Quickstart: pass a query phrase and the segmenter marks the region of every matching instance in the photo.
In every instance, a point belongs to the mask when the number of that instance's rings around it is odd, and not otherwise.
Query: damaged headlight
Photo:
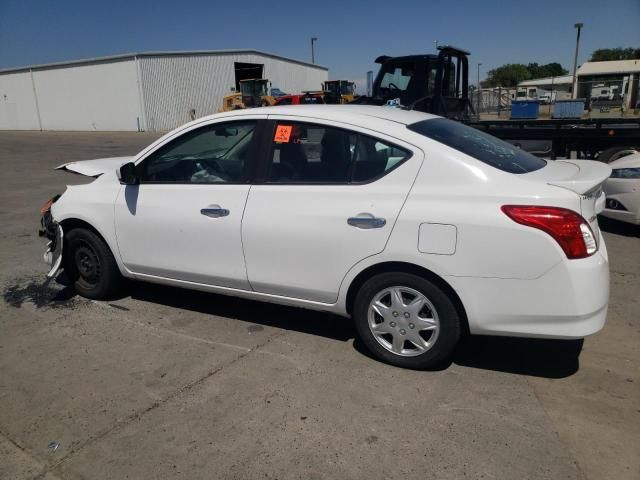
[[[54,222],[51,213],[51,206],[60,198],[61,194],[58,194],[46,201],[42,206],[40,210],[41,215],[41,227],[39,230],[39,236],[45,236],[51,240],[55,238],[56,234],[56,230]]]

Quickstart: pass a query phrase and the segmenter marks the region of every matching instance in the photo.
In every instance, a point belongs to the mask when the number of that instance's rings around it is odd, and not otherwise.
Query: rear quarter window
[[[542,168],[546,165],[546,161],[482,131],[448,119],[437,118],[423,121],[408,125],[408,129],[439,142],[474,158],[502,171],[517,174],[528,173]]]

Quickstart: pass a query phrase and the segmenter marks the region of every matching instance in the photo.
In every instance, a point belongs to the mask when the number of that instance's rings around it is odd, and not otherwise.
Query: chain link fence
[[[497,90],[485,90],[477,91],[477,90],[470,92],[470,100],[473,107],[477,114],[486,114],[510,111],[511,107],[511,97],[509,91],[499,89]]]

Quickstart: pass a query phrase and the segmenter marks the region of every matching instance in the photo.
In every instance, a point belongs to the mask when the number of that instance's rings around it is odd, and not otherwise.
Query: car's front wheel
[[[123,280],[113,255],[105,241],[93,231],[83,228],[76,228],[71,230],[65,235],[64,258],[64,268],[77,293],[84,297],[92,299],[107,299],[115,295],[122,284]]]
[[[368,280],[360,289],[356,297],[353,312],[357,331],[362,342],[375,357],[388,363],[405,368],[424,369],[436,367],[448,359],[459,340],[462,328],[460,315],[448,294],[431,281],[416,275],[401,272],[379,274]]]

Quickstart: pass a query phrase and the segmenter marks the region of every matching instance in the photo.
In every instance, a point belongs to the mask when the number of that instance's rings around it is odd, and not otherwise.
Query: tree
[[[626,48],[619,47],[617,48],[608,48],[598,49],[593,52],[590,59],[591,62],[609,61],[616,60],[621,60],[640,59],[640,48],[634,48],[630,47]]]
[[[488,71],[487,79],[481,83],[482,87],[495,87],[499,86],[506,87],[515,87],[519,82],[530,79],[531,75],[526,65],[520,64],[507,64]]]
[[[566,75],[569,73],[568,70],[564,69],[558,62],[553,62],[548,64],[543,65],[539,65],[536,63],[528,63],[527,68],[531,74],[531,78],[539,78],[552,77]]]
[[[539,65],[538,63],[520,64],[507,64],[489,71],[486,80],[480,83],[484,87],[495,87],[499,86],[506,87],[515,87],[520,82],[530,79],[565,75],[569,72],[558,63],[554,62],[549,64]]]

